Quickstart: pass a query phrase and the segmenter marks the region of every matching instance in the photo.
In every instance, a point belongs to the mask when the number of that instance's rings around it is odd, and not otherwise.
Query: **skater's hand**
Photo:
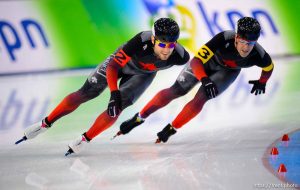
[[[110,100],[109,102],[107,111],[109,116],[112,117],[116,117],[121,113],[122,109],[122,105],[121,94],[119,90],[114,90],[116,91],[112,91],[111,94]]]
[[[201,81],[206,93],[206,96],[210,99],[216,97],[218,95],[218,91],[217,87],[213,81],[211,81],[211,79],[207,77],[205,77],[201,79]]]
[[[258,81],[260,80],[252,80],[248,82],[250,83],[248,84],[253,84],[253,86],[251,92],[252,93],[256,92],[255,93],[255,95],[263,93],[264,95],[265,91],[266,83],[262,83]]]

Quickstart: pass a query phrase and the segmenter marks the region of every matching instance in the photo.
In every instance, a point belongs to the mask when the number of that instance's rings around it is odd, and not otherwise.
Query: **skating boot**
[[[173,127],[171,124],[168,124],[161,132],[157,133],[158,139],[157,138],[156,143],[160,143],[161,141],[165,143],[166,142],[168,141],[169,137],[173,135],[177,132]]]
[[[65,156],[67,156],[73,153],[79,153],[82,149],[85,144],[89,143],[90,139],[89,140],[86,136],[86,133],[85,133],[78,138],[73,141],[68,145],[69,149],[65,154]]]
[[[139,113],[136,113],[132,118],[127,120],[121,124],[120,129],[120,130],[113,138],[117,137],[118,136],[123,134],[124,135],[128,133],[134,128],[140,125],[144,122],[144,118],[143,120],[140,116],[139,118]]]
[[[19,143],[28,139],[32,139],[36,137],[38,135],[44,132],[49,128],[51,127],[51,125],[48,121],[47,123],[47,118],[46,118],[41,121],[43,122],[39,122],[32,125],[25,129],[23,138],[17,141],[15,144],[19,144]]]

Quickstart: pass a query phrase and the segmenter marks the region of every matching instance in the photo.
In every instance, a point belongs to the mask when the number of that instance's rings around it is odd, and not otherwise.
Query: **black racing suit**
[[[63,116],[68,114],[77,109],[80,104],[96,97],[109,85],[111,92],[119,90],[121,97],[122,110],[133,104],[136,101],[152,82],[155,76],[157,71],[169,68],[174,65],[182,65],[189,61],[189,54],[181,45],[177,43],[173,51],[167,60],[162,60],[158,59],[154,52],[153,45],[151,38],[152,34],[151,31],[146,31],[138,34],[126,43],[118,48],[115,53],[110,56],[92,72],[82,87],[77,91],[70,94],[62,100],[62,102],[48,115],[47,120],[50,124]],[[92,126],[85,134],[86,139],[90,140],[109,127],[116,121],[118,117],[110,117],[105,110],[104,112],[99,115]],[[119,86],[117,84],[118,79],[121,79]]]
[[[157,110],[165,106],[174,99],[186,94],[204,77],[208,77],[216,84],[219,94],[220,94],[230,86],[239,74],[242,68],[247,68],[253,66],[257,66],[262,68],[262,72],[259,81],[262,83],[266,83],[273,70],[273,63],[268,53],[257,43],[256,43],[248,56],[244,58],[240,56],[235,46],[235,31],[225,31],[218,34],[200,48],[196,55],[186,67],[185,67],[177,78],[175,83],[171,87],[161,91],[144,107],[140,113],[141,117],[145,118]],[[172,127],[179,128],[199,113],[205,103],[208,99],[203,85],[202,84],[193,100],[186,104],[182,111],[172,123]]]
[[[245,58],[241,57],[236,49],[235,44],[235,31],[225,31],[218,34],[203,46],[199,50],[196,55],[194,59],[200,59],[203,64],[204,72],[197,72],[198,69],[196,64],[193,64],[193,59],[185,68],[178,77],[176,81],[185,91],[189,91],[201,78],[207,76],[217,85],[219,93],[222,93],[237,77],[240,72],[241,68],[246,68],[254,66],[262,67],[262,76],[261,81],[264,82],[269,78],[272,72],[273,68],[273,64],[271,59],[269,55],[262,47],[259,43],[256,43],[249,55]]]
[[[154,54],[153,45],[151,39],[152,31],[146,31],[138,34],[125,44],[118,48],[116,52],[106,59],[106,61],[98,66],[92,74],[88,77],[88,81],[83,88],[89,87],[89,91],[93,91],[97,94],[101,93],[106,88],[108,80],[115,80],[111,78],[107,78],[107,68],[113,65],[117,65],[118,78],[121,78],[119,89],[122,95],[122,107],[123,109],[134,103],[153,81],[157,71],[169,68],[174,65],[182,65],[189,61],[189,54],[178,42],[174,50],[168,59],[164,61],[157,58],[158,57]],[[110,90],[116,90],[115,88]]]
[[[146,31],[138,34],[126,43],[121,46],[92,72],[84,84],[79,90],[68,95],[48,117],[50,123],[54,123],[55,121],[63,116],[68,114],[75,110],[80,104],[96,97],[101,93],[102,93],[107,86],[109,82],[112,83],[113,88],[117,88],[117,82],[118,78],[121,78],[119,90],[120,90],[122,99],[122,108],[124,109],[135,102],[151,83],[155,76],[157,71],[160,70],[169,68],[174,65],[182,65],[189,61],[189,54],[178,42],[172,53],[168,59],[164,61],[158,59],[154,53],[153,46],[151,39],[152,34],[151,31]],[[108,71],[111,74],[116,74],[116,77],[107,77]]]

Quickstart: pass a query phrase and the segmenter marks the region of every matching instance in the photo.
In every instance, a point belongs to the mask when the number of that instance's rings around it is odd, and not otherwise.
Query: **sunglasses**
[[[174,48],[176,46],[176,42],[165,43],[160,41],[161,40],[156,39],[155,40],[158,44],[159,47],[164,48]]]
[[[256,43],[256,41],[249,41],[241,39],[238,39],[238,42],[245,45],[254,46]]]

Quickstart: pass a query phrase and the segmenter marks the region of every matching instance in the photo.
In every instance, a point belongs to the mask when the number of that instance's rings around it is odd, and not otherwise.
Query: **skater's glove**
[[[206,96],[210,99],[216,97],[218,95],[218,91],[217,87],[213,81],[211,81],[211,79],[207,77],[203,77],[201,80],[201,81],[206,93]]]
[[[255,93],[255,95],[257,95],[263,93],[264,95],[265,91],[266,83],[262,83],[258,81],[260,80],[253,80],[249,81],[249,84],[253,84],[253,86],[251,92],[252,93],[256,92]]]
[[[116,91],[112,91],[111,94],[110,100],[109,102],[107,111],[109,116],[112,117],[116,117],[121,113],[122,109],[122,105],[121,94],[119,90],[114,90]]]

